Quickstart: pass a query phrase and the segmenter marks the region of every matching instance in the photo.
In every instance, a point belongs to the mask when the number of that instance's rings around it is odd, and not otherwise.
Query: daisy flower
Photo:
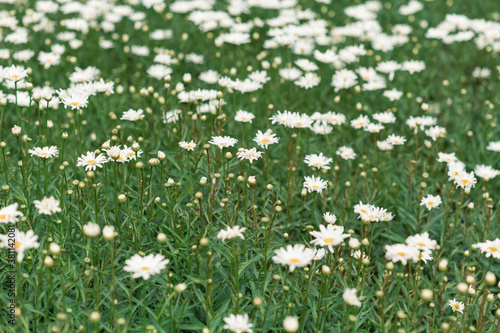
[[[415,234],[417,235],[407,237],[406,242],[408,246],[414,247],[419,250],[422,251],[434,250],[435,249],[437,245],[437,241],[433,240],[429,238],[429,233],[425,232],[421,234]]]
[[[3,224],[10,223],[14,223],[18,222],[19,218],[24,216],[23,213],[17,210],[18,206],[18,203],[14,203],[12,204],[4,207],[0,209],[0,223],[5,223]]]
[[[342,146],[337,150],[336,155],[338,155],[344,159],[344,160],[348,160],[353,159],[356,157],[356,154],[352,148],[344,146]]]
[[[475,244],[475,247],[480,249],[481,253],[484,253],[487,258],[491,257],[492,256],[493,258],[500,259],[500,239],[498,238],[494,240],[487,240],[484,242],[479,243]]]
[[[315,255],[313,259],[316,260],[320,260],[324,258],[326,254],[326,250],[323,248],[319,248],[321,249],[315,249]]]
[[[357,294],[357,289],[355,288],[345,288],[342,297],[345,303],[352,306],[361,307],[361,303],[359,299],[356,294]]]
[[[33,156],[35,156],[48,159],[53,157],[59,154],[59,152],[57,148],[57,146],[52,146],[48,147],[49,146],[41,148],[40,147],[36,147],[33,149],[28,150],[28,154],[29,153]]]
[[[285,265],[289,266],[290,272],[292,272],[298,267],[304,267],[310,264],[315,256],[315,250],[310,248],[306,248],[304,244],[297,244],[293,246],[289,245],[285,248],[280,248],[275,251],[275,256],[272,257],[273,262],[285,266]]]
[[[137,110],[129,109],[129,110],[124,112],[121,118],[121,120],[128,120],[134,122],[145,117],[145,116],[142,109]]]
[[[223,318],[224,322],[226,323],[223,328],[229,330],[234,333],[252,333],[253,331],[252,329],[253,325],[250,321],[249,316],[248,314],[240,315],[242,314],[233,315],[235,314],[231,314],[227,317]]]
[[[333,214],[329,213],[331,212],[327,212],[323,214],[323,218],[327,223],[331,224],[335,224],[336,220],[337,222],[337,217]]]
[[[232,138],[228,136],[214,136],[209,142],[210,144],[218,146],[221,149],[228,147],[232,147],[239,141],[236,139]]]
[[[252,121],[255,117],[255,115],[249,112],[241,110],[238,110],[236,113],[235,117],[235,121],[239,122],[248,123],[252,123]]]
[[[69,107],[73,110],[77,109],[78,110],[87,107],[89,95],[86,93],[78,91],[60,91],[59,94],[60,103],[64,104],[65,108]]]
[[[179,142],[179,147],[188,151],[194,151],[194,150],[197,146],[197,144],[192,140],[189,142],[183,141]]]
[[[318,155],[319,154],[314,154],[306,155],[304,160],[306,164],[311,167],[315,167],[315,168],[327,170],[331,168],[328,166],[333,160],[332,158],[328,158],[321,153]]]
[[[489,142],[487,147],[485,148],[490,151],[500,152],[500,141],[491,141],[493,142]]]
[[[8,80],[13,82],[17,82],[27,77],[28,76],[27,71],[24,67],[20,66],[12,65],[12,66],[4,68],[0,72],[4,78]]]
[[[61,212],[62,211],[60,207],[59,208],[60,203],[58,199],[57,201],[53,196],[49,197],[45,197],[41,200],[36,200],[33,202],[35,206],[38,210],[39,214],[47,215],[51,215],[57,212]]]
[[[262,153],[262,152],[256,150],[256,148],[253,148],[249,149],[244,149],[240,150],[237,154],[237,157],[241,159],[241,160],[246,159],[252,164],[253,161],[256,160],[261,157]]]
[[[487,181],[494,178],[498,175],[498,170],[495,169],[490,166],[484,165],[476,165],[475,169],[474,170],[475,175]]]
[[[107,162],[109,162],[108,161],[104,155],[105,154],[99,154],[97,157],[95,152],[87,152],[87,154],[82,156],[78,158],[77,163],[78,161],[77,166],[85,166],[85,171],[91,170],[95,171],[97,167],[102,168],[103,164]]]
[[[131,147],[127,147],[127,145],[125,145],[123,150],[122,151],[123,156],[124,154],[125,161],[136,160],[137,158],[137,157],[141,156],[142,152],[143,152],[142,149],[138,150],[139,151],[134,151]]]
[[[305,180],[303,184],[303,188],[304,186],[307,190],[309,194],[310,193],[314,191],[320,193],[325,189],[327,188],[327,181],[320,178],[321,177],[317,177],[311,176],[312,177],[304,176]]]
[[[405,266],[409,260],[412,260],[418,256],[419,252],[417,248],[410,246],[406,244],[395,244],[391,245],[385,245],[385,258],[395,263],[399,261]]]
[[[460,312],[462,315],[463,313],[464,307],[465,309],[464,303],[457,301],[455,300],[457,299],[452,299],[454,300],[449,300],[449,306],[452,308],[453,312]]]
[[[344,227],[331,224],[326,225],[328,226],[319,225],[320,231],[310,231],[310,235],[316,239],[311,241],[311,244],[317,245],[323,247],[328,247],[328,250],[332,253],[334,252],[333,247],[341,244],[344,240],[346,238],[350,237],[350,234],[343,234]]]
[[[94,238],[98,236],[101,230],[99,225],[95,223],[91,222],[86,223],[88,224],[83,225],[83,232],[85,235],[86,236],[90,238]]]
[[[364,128],[370,124],[370,119],[365,115],[361,115],[356,118],[352,120],[351,121],[351,126],[356,129],[360,129]]]
[[[390,123],[395,123],[396,119],[396,118],[393,113],[394,112],[386,111],[388,112],[384,112],[373,114],[373,118],[381,123],[385,124]]]
[[[170,260],[165,258],[162,254],[151,254],[143,257],[138,254],[136,254],[125,261],[125,266],[123,269],[124,271],[133,273],[132,277],[133,279],[141,277],[145,280],[148,280],[151,276],[159,273],[166,267]]]
[[[431,209],[439,207],[442,201],[441,202],[441,197],[438,195],[434,196],[432,195],[428,195],[421,200],[421,206],[425,206],[430,211]]]
[[[0,247],[7,247],[10,249],[14,249],[17,253],[17,260],[20,264],[24,258],[24,251],[30,249],[39,247],[39,243],[37,242],[38,236],[34,234],[33,230],[28,230],[26,233],[22,232],[15,228],[14,233],[14,242],[11,236],[7,235],[0,235]]]
[[[432,258],[431,254],[431,251],[420,251],[417,256],[418,257],[413,258],[414,263],[415,262],[420,261],[424,261],[424,263],[428,263],[426,262],[434,259]]]
[[[217,237],[219,239],[223,241],[227,240],[228,239],[234,239],[238,237],[244,240],[245,238],[243,234],[244,231],[246,231],[246,228],[242,228],[238,226],[233,226],[235,227],[227,227],[227,229],[223,229],[218,232]]]
[[[466,171],[461,171],[456,177],[455,175],[454,181],[457,187],[459,187],[459,186],[466,191],[470,191],[471,188],[474,187],[477,182],[477,180],[474,176],[474,172],[467,173]]]
[[[406,141],[405,137],[401,136],[397,136],[397,135],[392,134],[388,136],[387,141],[389,143],[392,145],[403,145]]]
[[[256,137],[252,140],[255,141],[261,148],[268,149],[268,145],[274,144],[279,142],[279,138],[277,138],[275,133],[273,133],[269,130],[265,132],[262,132],[259,130],[256,135]]]

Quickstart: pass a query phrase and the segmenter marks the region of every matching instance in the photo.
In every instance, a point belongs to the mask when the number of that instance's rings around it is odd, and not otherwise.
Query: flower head
[[[13,203],[13,204],[0,208],[0,223],[15,223],[19,221],[19,217],[23,217],[24,216],[22,212],[18,211],[18,203]]]
[[[285,266],[285,265],[289,266],[290,272],[292,272],[298,267],[304,267],[310,264],[315,256],[315,250],[310,248],[306,248],[304,244],[297,244],[293,246],[289,245],[285,248],[280,248],[275,251],[275,256],[272,257],[273,262]]]
[[[343,242],[345,238],[352,236],[349,234],[343,234],[344,227],[331,224],[326,225],[328,226],[319,225],[320,231],[310,231],[310,235],[315,238],[310,242],[313,244],[328,248],[331,253],[333,253],[333,246],[339,245]]]
[[[250,321],[249,316],[248,314],[240,315],[242,314],[230,314],[229,317],[226,317],[223,319],[226,324],[223,328],[231,331],[234,333],[252,333],[253,331],[252,329],[253,325]]]
[[[125,266],[123,269],[124,271],[133,273],[132,277],[133,279],[141,277],[145,280],[148,280],[151,276],[159,273],[166,267],[170,260],[165,258],[162,254],[150,254],[144,257],[140,256],[139,254],[135,254],[135,255],[125,261]]]
[[[61,212],[61,208],[59,207],[60,203],[58,199],[57,201],[53,196],[49,197],[45,197],[41,200],[36,200],[33,202],[35,206],[38,210],[39,214],[50,215],[51,215],[57,212]]]
[[[134,122],[145,117],[145,116],[142,109],[137,110],[129,109],[129,110],[124,112],[121,118],[121,120],[128,120]]]
[[[22,232],[15,228],[14,233],[14,241],[12,241],[12,237],[8,234],[4,235],[0,235],[0,247],[7,247],[10,249],[14,249],[17,253],[17,260],[20,264],[24,258],[24,251],[33,248],[39,248],[39,243],[37,242],[38,236],[34,234],[33,230],[28,230],[26,233]]]

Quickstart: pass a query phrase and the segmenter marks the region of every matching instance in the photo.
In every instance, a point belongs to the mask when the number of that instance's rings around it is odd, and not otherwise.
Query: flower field
[[[500,99],[500,6],[497,0],[393,0],[387,1],[335,0],[0,0],[0,332],[229,332],[240,333],[295,332],[384,333],[457,332],[500,333],[500,235],[499,204],[500,132],[497,128]]]

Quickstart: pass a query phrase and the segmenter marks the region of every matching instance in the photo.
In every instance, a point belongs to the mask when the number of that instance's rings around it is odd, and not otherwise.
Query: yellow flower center
[[[300,263],[300,260],[296,258],[292,258],[288,260],[290,261],[288,262],[293,263]]]
[[[460,309],[460,306],[457,304],[452,304],[452,308],[457,311],[461,310]]]
[[[467,179],[463,179],[459,181],[464,185],[468,184],[470,181]]]
[[[498,248],[491,246],[486,248],[489,250],[493,253],[494,252],[498,252]]]
[[[431,201],[430,200],[427,204],[428,206],[432,206],[434,203]]]
[[[416,245],[424,247],[426,246],[425,243],[421,242],[417,243]]]
[[[262,139],[261,141],[263,144],[267,144],[271,142],[271,140],[267,138]]]
[[[10,213],[9,215],[5,214],[0,214],[0,220],[4,220],[9,218],[11,217]]]
[[[88,165],[92,164],[96,162],[96,160],[88,160],[87,163]]]
[[[405,252],[399,252],[397,253],[398,255],[403,257],[407,255],[407,253]]]
[[[17,81],[18,77],[18,75],[11,75],[11,79],[13,79]]]
[[[144,271],[148,270],[151,268],[149,267],[145,266],[147,267],[142,267],[141,270]]]
[[[334,240],[335,239],[328,237],[330,238],[326,238],[325,237],[324,242],[328,244],[332,244]]]
[[[322,164],[319,162],[317,162],[313,164],[315,167],[320,167]]]
[[[73,106],[77,106],[81,103],[77,102],[71,102],[70,104]]]
[[[45,152],[44,152],[40,154],[42,155],[40,156],[46,156],[49,154]]]
[[[14,242],[13,248],[14,247],[15,249],[19,249],[21,246],[21,242]]]

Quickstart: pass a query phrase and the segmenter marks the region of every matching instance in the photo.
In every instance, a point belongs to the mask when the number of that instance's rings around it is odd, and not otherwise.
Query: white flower
[[[229,317],[227,317],[223,318],[223,319],[226,324],[223,328],[231,331],[234,333],[251,333],[253,332],[252,328],[253,324],[249,322],[249,315],[247,314],[242,315],[240,314],[235,315],[230,313]]]
[[[406,242],[408,246],[414,247],[419,250],[422,251],[434,250],[435,249],[437,245],[437,241],[433,240],[429,238],[429,233],[425,232],[421,234],[415,234],[417,235],[407,237]]]
[[[270,144],[274,144],[279,142],[279,138],[277,138],[275,134],[269,131],[264,132],[264,133],[259,130],[256,135],[256,136],[253,141],[254,141],[262,148],[267,149]]]
[[[345,303],[352,306],[361,307],[361,303],[359,299],[356,294],[357,294],[357,289],[355,288],[345,288],[344,292],[342,296],[343,299]]]
[[[306,188],[309,193],[314,192],[312,191],[320,193],[325,189],[327,188],[327,181],[320,178],[321,177],[317,177],[311,176],[312,177],[304,176],[305,180],[302,187]]]
[[[453,312],[459,312],[462,314],[465,307],[463,303],[461,302],[455,300],[457,299],[454,299],[449,301],[449,306],[452,308]]]
[[[337,217],[333,214],[329,213],[331,212],[325,212],[327,213],[323,214],[323,218],[327,223],[331,224],[335,224],[336,220],[337,222]]]
[[[12,66],[4,68],[0,71],[0,72],[4,78],[8,80],[13,82],[17,82],[27,77],[28,76],[27,71],[22,66],[18,66],[12,65]]]
[[[500,239],[496,238],[495,240],[487,240],[484,242],[479,243],[475,244],[475,247],[479,249],[483,253],[484,253],[487,258],[491,257],[491,256],[497,259],[500,259]]]
[[[61,212],[61,208],[59,207],[60,203],[58,200],[57,200],[52,196],[49,198],[45,197],[40,201],[41,200],[36,200],[33,202],[35,206],[38,210],[39,214],[50,215],[51,215],[57,212]]]
[[[388,260],[390,260],[395,263],[399,261],[405,266],[409,260],[412,260],[417,257],[419,252],[417,248],[410,246],[406,244],[394,244],[392,245],[386,245],[385,248],[386,252],[385,257]]]
[[[474,172],[467,173],[466,171],[463,171],[459,173],[454,177],[454,181],[457,187],[459,187],[459,186],[466,191],[470,191],[471,188],[474,187],[477,182],[477,180],[474,176]]]
[[[343,234],[344,227],[331,224],[326,225],[328,226],[319,225],[320,231],[310,231],[310,235],[316,239],[311,240],[311,244],[318,245],[322,247],[327,247],[332,254],[334,252],[333,247],[339,245],[343,242],[345,238],[352,236],[349,234]]]
[[[48,147],[49,146],[41,148],[40,147],[36,147],[33,149],[28,150],[28,154],[29,152],[32,156],[34,155],[41,158],[45,158],[47,159],[55,156],[59,154],[59,152],[57,148],[57,146],[52,146]]]
[[[337,150],[336,155],[338,155],[345,160],[347,160],[354,159],[356,156],[356,154],[352,148],[344,146],[342,146]]]
[[[148,280],[151,276],[159,273],[166,267],[170,260],[165,258],[162,254],[150,254],[142,258],[139,254],[135,254],[135,255],[125,261],[126,266],[123,269],[124,271],[133,273],[132,277],[133,279],[141,277],[145,280]]]
[[[77,166],[85,166],[86,171],[90,170],[94,170],[95,171],[97,167],[102,168],[102,165],[108,161],[104,155],[105,154],[100,154],[96,156],[95,152],[87,152],[87,154],[85,155],[80,155],[82,156],[77,159]]]
[[[244,231],[246,231],[246,228],[242,228],[238,226],[233,226],[235,227],[229,227],[228,226],[226,230],[223,229],[218,232],[217,237],[219,239],[223,241],[224,241],[228,239],[234,239],[238,237],[244,240],[245,238],[243,234]]]
[[[487,181],[494,178],[498,175],[499,171],[495,169],[490,166],[484,165],[476,165],[476,166],[474,170],[475,175]]]
[[[285,266],[285,265],[289,266],[290,272],[292,272],[298,267],[304,267],[310,264],[315,256],[315,250],[310,248],[306,248],[304,244],[296,244],[295,246],[289,245],[285,248],[276,249],[275,253],[276,255],[272,257],[273,262]]]
[[[98,224],[91,222],[86,223],[88,224],[83,225],[83,231],[86,236],[90,238],[94,238],[98,236],[101,230]]]
[[[189,142],[183,141],[179,142],[179,147],[188,151],[194,151],[194,150],[197,146],[197,144],[192,140]]]
[[[137,110],[129,109],[129,110],[124,112],[121,118],[121,120],[128,120],[134,122],[145,117],[145,116],[142,109]]]
[[[241,159],[241,160],[246,159],[252,164],[253,161],[256,160],[261,157],[262,153],[262,152],[256,150],[256,148],[253,148],[249,149],[244,149],[240,151],[237,153],[237,157]]]
[[[299,324],[298,319],[297,317],[289,316],[288,316],[284,319],[283,323],[283,327],[286,333],[287,332],[291,332],[289,333],[297,332],[299,328]]]
[[[330,164],[333,160],[332,158],[328,158],[321,153],[318,155],[319,154],[314,154],[306,155],[304,160],[307,165],[308,163],[308,166],[313,167],[320,169],[328,170],[331,168],[327,165]]]
[[[211,141],[208,142],[210,143],[217,146],[221,149],[234,146],[238,141],[237,139],[232,138],[228,136],[214,136]]]
[[[110,240],[114,239],[117,235],[117,234],[115,231],[115,230],[114,226],[106,225],[108,226],[103,227],[102,232],[103,236],[106,240]]]
[[[28,249],[35,248],[39,248],[39,243],[37,242],[38,236],[34,234],[33,230],[29,230],[25,233],[15,229],[13,233],[14,233],[14,237],[12,237],[11,233],[4,235],[0,235],[0,247],[7,247],[10,249],[14,249],[17,253],[17,260],[20,264],[24,258],[24,251]]]
[[[430,211],[431,209],[439,207],[442,201],[441,202],[441,197],[438,195],[434,196],[432,195],[428,195],[421,200],[421,204],[419,205],[424,205]]]
[[[256,116],[251,113],[246,111],[240,110],[239,109],[236,113],[235,117],[235,121],[239,122],[248,123],[252,123],[252,121],[255,117]]]
[[[18,206],[18,203],[15,203],[4,207],[0,209],[0,223],[5,223],[3,224],[11,223],[15,223],[19,221],[19,217],[24,217],[23,213],[17,210]]]

